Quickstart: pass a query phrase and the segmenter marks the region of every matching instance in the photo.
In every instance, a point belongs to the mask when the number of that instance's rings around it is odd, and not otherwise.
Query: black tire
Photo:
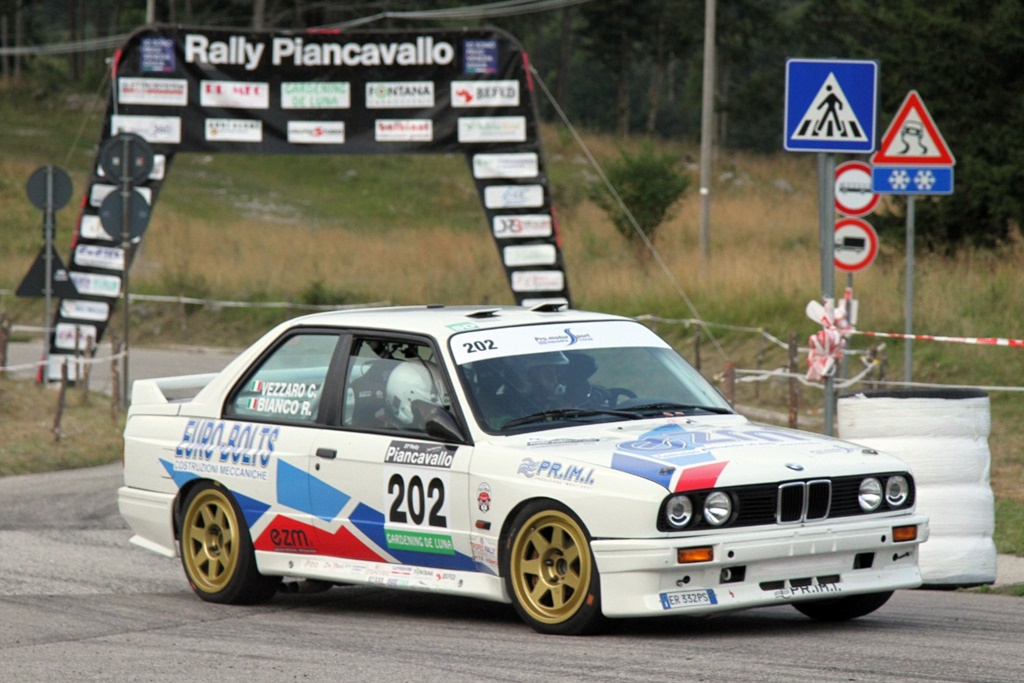
[[[281,577],[267,577],[258,573],[252,541],[239,507],[233,496],[217,482],[204,482],[195,486],[186,496],[180,521],[179,548],[184,570],[193,591],[204,601],[225,604],[253,604],[266,601],[274,595],[281,581]]]
[[[884,605],[894,593],[890,591],[886,592],[859,595],[815,601],[793,603],[793,607],[804,615],[816,620],[826,622],[840,622],[862,617],[875,611]]]
[[[600,579],[590,546],[590,538],[584,526],[568,508],[554,501],[537,501],[527,505],[516,517],[503,541],[502,571],[507,591],[520,618],[539,633],[561,635],[584,635],[598,631],[604,624],[600,598]]]

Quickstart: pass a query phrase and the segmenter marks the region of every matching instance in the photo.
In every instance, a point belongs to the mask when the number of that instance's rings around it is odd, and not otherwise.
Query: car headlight
[[[877,509],[881,503],[883,491],[881,483],[877,478],[871,477],[863,480],[860,485],[858,493],[858,502],[861,508],[865,512],[871,512]]]
[[[680,494],[671,497],[666,504],[665,513],[666,520],[671,527],[675,529],[684,529],[693,519],[693,504],[689,496]]]
[[[707,496],[704,503],[704,509],[703,514],[706,521],[713,526],[721,526],[729,520],[732,514],[733,506],[731,497],[727,494],[721,491],[714,491]]]
[[[900,507],[906,503],[910,494],[910,488],[908,480],[903,475],[896,475],[888,478],[886,482],[885,493],[885,497],[886,503],[892,507]]]

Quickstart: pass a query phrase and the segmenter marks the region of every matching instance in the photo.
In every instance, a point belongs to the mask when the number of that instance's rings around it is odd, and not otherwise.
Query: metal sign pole
[[[819,232],[821,267],[821,289],[823,298],[833,299],[835,291],[834,241],[835,223],[834,217],[835,207],[835,159],[832,153],[819,153],[818,158],[819,188]],[[834,432],[835,387],[833,374],[824,378],[824,434],[831,436]]]
[[[131,137],[124,136],[122,142],[122,172],[121,181],[122,213],[122,241],[123,257],[122,286],[124,321],[123,364],[121,402],[124,409],[128,408],[130,383],[129,378],[129,342],[130,320],[129,297],[129,255],[131,244],[131,210],[132,178],[129,160],[131,159]]]
[[[44,295],[45,303],[44,348],[45,370],[39,375],[44,379],[48,376],[50,348],[53,282],[53,261],[54,203],[54,167],[49,164],[46,168],[46,206],[44,214],[45,266]]]
[[[907,383],[912,382],[912,341],[910,337],[913,333],[913,295],[914,281],[913,277],[914,267],[915,217],[915,199],[913,195],[909,195],[907,201],[906,248],[905,299],[905,321],[904,332],[908,336],[905,343],[905,359],[904,378]]]

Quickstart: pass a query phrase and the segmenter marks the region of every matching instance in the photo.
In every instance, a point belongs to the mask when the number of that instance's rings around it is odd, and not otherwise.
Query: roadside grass
[[[124,417],[121,412],[112,412],[110,397],[93,393],[85,400],[80,392],[68,391],[60,427],[60,440],[55,440],[54,423],[59,394],[54,386],[44,387],[30,381],[1,379],[0,387],[0,477],[94,466],[118,461],[122,454]]]
[[[132,272],[132,292],[251,302],[278,301],[340,305],[371,302],[513,304],[465,159],[458,155],[406,157],[179,155],[174,161]],[[586,194],[596,175],[562,127],[542,126],[548,172],[557,210],[570,289],[577,308],[686,320],[698,314],[710,323],[760,328],[785,341],[795,332],[801,345],[819,328],[803,314],[805,303],[820,296],[816,170],[811,154],[720,154],[712,189],[710,260],[702,269],[698,254],[699,196],[693,191],[683,198],[654,240],[660,260],[632,250]],[[103,106],[82,106],[86,98],[38,100],[24,90],[0,91],[0,188],[0,289],[15,290],[41,246],[41,217],[24,196],[25,180],[37,166],[53,162],[69,170],[78,196],[57,215],[56,249],[66,260],[80,195],[94,157]],[[915,333],[952,336],[1024,338],[1024,289],[1018,285],[1024,265],[1024,242],[1018,239],[991,251],[965,249],[953,256],[917,253],[915,275]],[[244,347],[293,311],[147,303],[132,305],[132,344],[193,344]],[[1001,551],[1024,555],[1024,396],[1016,392],[992,390],[992,486],[997,499],[997,541]],[[914,381],[977,386],[1016,386],[1024,375],[1024,353],[1016,348],[918,342],[914,344]],[[0,383],[0,474],[14,472],[5,460],[51,469],[62,458],[33,458],[33,452],[52,452],[52,409],[44,406],[15,414],[13,405],[52,397],[30,383],[4,381]],[[859,330],[903,331],[904,261],[902,240],[883,239],[876,263],[855,276],[855,296],[861,301]],[[719,381],[729,360],[742,369],[784,367],[785,352],[754,334],[713,326],[701,345],[701,370]],[[786,413],[789,392],[785,381],[738,384],[736,402]],[[73,431],[70,420],[80,411],[71,395],[60,451],[72,449],[74,440],[108,461],[120,457],[98,434]],[[617,157],[621,149],[637,152],[644,139],[584,134],[591,152],[604,163]],[[42,301],[2,297],[0,309],[21,325],[42,325]],[[694,362],[694,326],[659,324],[657,329]],[[801,426],[812,430],[821,410],[821,390],[801,387]],[[903,378],[904,342],[884,340],[888,380]],[[683,159],[697,157],[695,146],[673,141],[656,143]],[[109,408],[83,408],[98,427],[110,424]],[[863,350],[883,340],[854,336],[851,347]],[[109,330],[123,329],[117,311]],[[901,201],[889,201],[890,210],[899,213]]]

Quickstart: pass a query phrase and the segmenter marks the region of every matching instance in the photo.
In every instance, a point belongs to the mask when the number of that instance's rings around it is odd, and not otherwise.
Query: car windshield
[[[451,347],[462,383],[478,421],[485,430],[494,433],[518,433],[587,422],[637,419],[662,415],[722,413],[732,412],[722,395],[665,342],[641,324],[628,321],[605,321],[560,325],[526,326],[463,333],[452,337]]]

